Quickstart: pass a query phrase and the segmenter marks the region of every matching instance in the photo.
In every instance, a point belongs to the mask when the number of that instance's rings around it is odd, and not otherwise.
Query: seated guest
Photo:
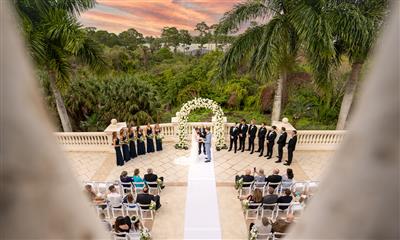
[[[294,218],[293,214],[288,214],[286,218],[284,219],[279,219],[272,224],[272,232],[285,233],[287,232],[288,228],[293,222]]]
[[[255,176],[251,175],[251,171],[250,169],[246,169],[245,172],[245,174],[240,176],[237,175],[235,178],[235,182],[236,182],[240,179],[243,179],[243,182],[252,182],[254,181],[254,177]],[[243,184],[243,187],[248,187],[252,184]]]
[[[117,208],[121,208],[122,198],[121,194],[118,193],[114,185],[111,185],[109,188],[110,193],[108,194],[107,195],[107,200],[111,206],[112,207]]]
[[[252,194],[249,194],[241,197],[238,199],[242,200],[246,199],[249,200],[250,203],[262,203],[263,201],[262,191],[258,188],[254,190]],[[248,208],[252,209],[256,209],[258,207],[254,206],[251,206]]]
[[[131,193],[130,193],[126,195],[123,200],[123,203],[126,203],[132,205],[130,204],[135,204],[134,197]]]
[[[271,220],[266,217],[264,217],[260,220],[256,220],[256,222],[254,223],[250,223],[250,231],[253,227],[254,225],[255,229],[256,227],[257,233],[262,234],[267,234],[271,233],[272,228],[272,224]]]
[[[277,203],[278,197],[278,195],[276,194],[274,194],[275,189],[273,187],[269,187],[268,190],[268,194],[263,197],[263,204],[273,204]]]
[[[283,196],[281,196],[277,199],[277,203],[291,203],[291,202],[293,198],[291,195],[291,190],[289,189],[285,189],[285,195]],[[279,206],[279,208],[283,210],[288,208],[288,206]]]
[[[114,230],[116,233],[129,233],[130,229],[131,231],[131,226],[132,224],[130,219],[128,216],[124,217],[122,216],[118,216],[115,221],[114,228]],[[124,236],[123,234],[119,235],[117,234],[117,236]]]
[[[131,230],[131,232],[140,232],[140,228],[141,229],[143,228],[143,224],[140,221],[139,217],[137,216],[133,216],[131,219],[132,223]]]
[[[135,187],[139,188],[143,188],[144,186],[143,182],[145,181],[139,176],[140,172],[139,169],[135,169],[134,172],[134,176],[131,178],[133,178],[133,182],[139,182],[142,184],[137,184],[133,183]]]
[[[291,187],[291,186],[294,182],[293,178],[294,178],[293,170],[290,168],[288,168],[286,174],[284,175],[282,175],[282,189],[286,189]]]
[[[112,225],[111,227],[110,221],[109,223],[106,219],[105,221],[105,215],[104,213],[100,213],[100,219],[103,226],[105,227],[106,231],[111,231],[112,229]]]
[[[92,185],[87,184],[86,186],[85,184],[85,192],[87,195],[89,199],[92,203],[99,204],[104,203],[104,198],[103,198],[99,196],[97,196],[97,195],[93,189]]]
[[[137,194],[136,201],[136,203],[144,205],[147,205],[151,203],[151,201],[154,201],[156,204],[156,210],[157,210],[161,207],[160,200],[160,196],[156,195],[149,194],[149,190],[148,187],[144,187],[143,189],[143,193],[141,193]],[[143,207],[143,209],[148,209],[147,207]]]
[[[147,182],[157,182],[158,178],[159,179],[162,181],[161,186],[161,188],[164,188],[163,183],[164,179],[163,177],[159,177],[155,174],[154,174],[152,169],[150,167],[147,171],[147,174],[144,175],[144,180]],[[157,184],[149,184],[149,186],[154,188],[157,187]]]
[[[133,178],[129,176],[128,177],[128,172],[126,171],[122,171],[120,175],[120,180],[122,184],[122,186],[126,187],[130,187],[132,182],[133,182]]]
[[[273,174],[268,176],[266,180],[269,183],[280,183],[282,180],[282,176],[279,175],[279,170],[280,169],[277,168],[273,169]],[[275,188],[278,186],[276,185],[270,185]]]
[[[256,182],[264,182],[266,181],[266,177],[264,173],[264,170],[263,169],[259,169],[257,173],[256,171],[254,172],[258,174],[254,177],[254,178]]]

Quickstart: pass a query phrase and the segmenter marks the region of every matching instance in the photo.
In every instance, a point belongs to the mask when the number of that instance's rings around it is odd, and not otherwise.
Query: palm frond
[[[251,20],[264,19],[269,16],[270,10],[262,1],[256,0],[251,0],[246,2],[235,5],[232,10],[225,13],[223,17],[220,21],[218,25],[217,32],[222,33],[228,33],[235,30],[239,29],[240,25]]]

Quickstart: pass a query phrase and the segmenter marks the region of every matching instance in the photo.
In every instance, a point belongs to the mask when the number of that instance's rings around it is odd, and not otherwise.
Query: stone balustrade
[[[56,132],[55,135],[60,145],[67,151],[113,151],[111,144],[111,136],[103,132]],[[343,139],[343,138],[347,131],[325,130],[298,130],[297,150],[332,150],[336,149]],[[177,124],[171,123],[159,124],[164,137],[164,141],[169,142],[173,142],[177,141]],[[188,125],[188,136],[192,135],[192,129],[196,127],[210,127],[213,133],[213,122],[190,122]],[[226,123],[224,131],[226,138],[226,143],[229,144],[229,128],[235,124],[233,123]],[[266,126],[267,130],[271,128],[270,126]],[[140,126],[143,128],[146,126]]]

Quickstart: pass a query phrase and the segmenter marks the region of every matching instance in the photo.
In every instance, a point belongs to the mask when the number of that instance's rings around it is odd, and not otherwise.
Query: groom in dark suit
[[[266,159],[270,159],[272,157],[274,144],[275,144],[275,140],[277,136],[276,130],[276,126],[272,126],[272,129],[268,131],[266,138],[267,140],[267,154],[264,156],[268,158]]]
[[[297,142],[297,132],[298,131],[294,130],[292,132],[292,137],[288,142],[288,159],[286,163],[283,164],[289,166],[292,162],[293,157],[293,153],[295,150],[295,149]]]
[[[245,141],[247,134],[248,129],[248,125],[246,124],[246,120],[242,118],[241,123],[239,126],[239,150],[241,150],[241,152],[244,152],[245,146]]]
[[[205,156],[206,152],[205,145],[204,141],[200,141],[199,140],[198,147],[198,153],[200,156],[201,152],[201,147],[203,147],[203,152]],[[199,137],[203,139],[204,140],[206,137],[206,132],[204,127],[200,128],[199,127],[198,133]]]

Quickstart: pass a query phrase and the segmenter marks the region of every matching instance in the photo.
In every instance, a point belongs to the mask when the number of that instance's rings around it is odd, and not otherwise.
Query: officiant
[[[205,140],[206,136],[206,131],[204,127],[200,128],[199,128],[197,133],[199,138]],[[204,155],[206,154],[206,150],[204,141],[199,141],[198,146],[198,153],[200,156],[201,152],[201,148],[203,147],[203,151]]]

